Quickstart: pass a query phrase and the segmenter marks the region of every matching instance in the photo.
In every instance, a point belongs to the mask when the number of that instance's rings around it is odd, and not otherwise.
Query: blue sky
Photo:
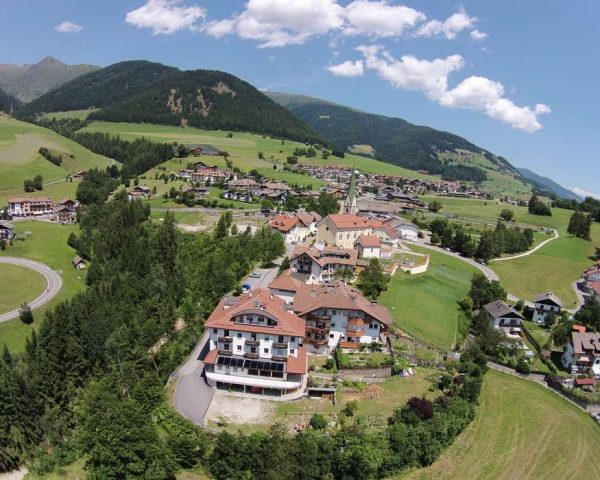
[[[393,116],[456,133],[510,160],[513,164],[550,177],[564,185],[600,195],[600,163],[596,141],[598,137],[600,63],[598,59],[600,3],[541,0],[503,2],[495,0],[452,2],[348,0],[102,0],[1,0],[0,5],[0,63],[34,63],[49,54],[68,63],[89,63],[104,66],[126,59],[147,59],[187,69],[201,68],[226,70],[263,89],[312,95],[368,111]]]

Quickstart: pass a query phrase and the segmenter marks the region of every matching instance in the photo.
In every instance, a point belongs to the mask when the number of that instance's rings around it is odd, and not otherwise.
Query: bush
[[[353,417],[358,407],[358,403],[355,399],[351,401],[346,403],[343,408],[342,411],[347,417]]]
[[[523,374],[529,374],[531,369],[529,364],[525,358],[522,357],[518,359],[516,366],[516,371]]]
[[[20,308],[19,313],[19,317],[22,322],[27,325],[28,325],[32,324],[34,320],[31,308],[28,304],[24,303]]]
[[[310,427],[316,430],[322,430],[326,428],[328,423],[327,421],[321,414],[315,413],[311,418],[309,422]]]

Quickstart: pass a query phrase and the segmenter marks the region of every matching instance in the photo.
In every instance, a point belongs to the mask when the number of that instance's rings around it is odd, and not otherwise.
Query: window
[[[256,347],[250,347],[250,353],[257,353],[256,351]]]
[[[332,310],[332,316],[338,315],[337,314],[337,310]]]
[[[269,336],[265,336],[264,339],[265,341],[269,341]]]
[[[213,333],[216,334],[218,334],[218,329],[214,328],[216,329],[213,329]]]
[[[278,338],[278,342],[280,343],[284,343],[284,338],[283,336],[279,336]]]
[[[240,332],[237,333],[237,338],[242,338],[242,333]]]
[[[297,341],[296,340],[296,338],[295,337],[291,337],[290,341],[293,342]]]
[[[335,326],[335,322],[331,322],[331,327],[334,328],[335,328],[336,324]]]
[[[238,345],[237,348],[238,351],[241,351],[242,350],[242,346],[240,345]]]
[[[329,337],[329,338],[333,339],[334,338],[334,334],[330,334]]]
[[[223,349],[228,351],[229,349],[230,351],[230,344],[227,344],[227,343],[223,345]]]
[[[290,349],[289,351],[290,355],[294,355],[295,353],[295,349]]]
[[[266,354],[270,353],[269,352],[269,349],[268,348],[264,348],[263,352]]]
[[[226,337],[230,335],[230,331],[228,330],[224,330],[224,336],[226,336]]]
[[[254,333],[251,334],[251,339],[255,341],[256,339],[256,334]]]

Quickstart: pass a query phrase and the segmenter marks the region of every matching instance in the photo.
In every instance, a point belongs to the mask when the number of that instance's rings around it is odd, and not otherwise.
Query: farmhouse
[[[72,223],[76,221],[76,212],[77,202],[67,198],[63,198],[63,199],[57,202],[55,207],[54,214],[54,220],[60,223]]]
[[[9,222],[4,220],[0,220],[0,239],[6,240],[8,241],[14,238],[14,226]]]
[[[290,259],[290,265],[292,270],[299,273],[307,275],[306,283],[320,283],[332,280],[336,271],[343,269],[348,269],[353,271],[358,259],[358,252],[354,249],[347,249],[329,246],[325,246],[321,244],[315,244],[307,247],[299,245],[295,247]]]
[[[560,315],[563,306],[561,300],[551,292],[546,292],[535,297],[533,301],[534,305],[534,312],[532,320],[536,323],[543,324],[547,323],[549,314],[553,313],[558,316]]]
[[[300,221],[295,215],[278,214],[269,221],[269,226],[282,234],[285,243],[297,243],[305,240],[309,233],[309,231]]]
[[[491,328],[518,327],[525,318],[517,311],[503,302],[499,300],[484,305],[483,308],[487,313],[489,322]]]
[[[567,344],[561,360],[564,367],[568,369],[573,374],[591,374],[595,379],[600,379],[600,334],[597,333],[573,331]]]
[[[27,198],[12,198],[8,200],[8,214],[12,217],[26,217],[39,216],[52,215],[54,210],[54,202],[48,198],[42,197],[29,197]]]
[[[376,235],[361,235],[355,243],[355,246],[358,251],[359,258],[381,258],[381,243],[379,239]]]
[[[303,346],[304,330],[304,321],[293,313],[283,300],[271,294],[264,288],[236,297],[227,297],[221,300],[204,325],[209,333],[209,351],[204,360],[206,379],[209,385],[215,388],[241,392],[277,396],[292,395],[303,391],[306,385],[307,363],[306,351]]]
[[[362,199],[358,201],[358,213],[365,215],[373,215],[380,218],[388,218],[392,216],[397,213],[399,209],[398,206],[391,203],[383,202],[371,200]]]
[[[78,270],[84,269],[86,268],[85,261],[78,255],[74,257],[74,258],[72,261],[73,266]]]
[[[306,323],[305,343],[312,353],[330,354],[338,345],[343,348],[356,349],[362,344],[369,344],[373,342],[382,343],[386,341],[388,329],[392,321],[389,311],[375,302],[370,302],[357,290],[340,281],[336,281],[329,284],[319,285],[304,285],[297,293],[293,302],[293,309]]]

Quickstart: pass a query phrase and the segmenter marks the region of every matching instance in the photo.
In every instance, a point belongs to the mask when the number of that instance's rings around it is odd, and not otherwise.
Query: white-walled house
[[[600,379],[600,334],[597,333],[573,331],[563,353],[561,361],[564,367],[574,374],[592,374],[596,379]]]
[[[305,344],[308,351],[318,354],[331,354],[338,345],[343,348],[356,349],[362,344],[369,344],[373,342],[382,343],[386,341],[387,335],[392,318],[387,308],[368,300],[357,290],[340,281],[336,281],[329,284],[319,285],[306,285],[297,292],[293,302],[294,311],[306,322]]]
[[[362,235],[371,235],[374,228],[381,226],[381,221],[364,216],[359,216],[355,214],[330,214],[322,219],[317,225],[317,242],[329,246],[335,246],[343,248],[352,249],[357,239]]]
[[[282,234],[285,243],[296,243],[304,241],[309,236],[310,232],[308,228],[294,215],[278,214],[269,221],[269,225],[275,230],[276,230]]]
[[[535,297],[533,301],[534,305],[534,312],[532,321],[539,324],[546,324],[550,313],[554,313],[556,316],[560,316],[563,306],[561,300],[551,292],[546,292]]]
[[[235,297],[226,297],[221,301],[205,323],[205,327],[209,333],[209,351],[204,360],[206,380],[210,387],[240,392],[276,396],[296,395],[302,392],[306,386],[307,362],[306,352],[303,345],[305,326],[304,321],[292,312],[291,307],[278,297],[273,295],[267,289],[260,289]]]
[[[391,228],[395,230],[400,238],[411,241],[418,241],[420,229],[413,223],[409,221],[399,217],[393,217],[383,223],[383,226]]]
[[[354,249],[348,249],[317,244],[309,246],[298,245],[294,249],[290,259],[290,266],[293,271],[298,273],[307,275],[305,283],[318,283],[327,282],[333,280],[336,271],[343,269],[347,269],[354,271],[358,261],[358,251]]]
[[[359,258],[363,258],[367,259],[374,258],[381,258],[381,243],[379,239],[376,235],[361,235],[355,243],[355,247],[358,251]]]
[[[524,318],[520,313],[500,300],[490,302],[482,307],[487,313],[490,327],[493,328],[516,327],[520,326]]]

